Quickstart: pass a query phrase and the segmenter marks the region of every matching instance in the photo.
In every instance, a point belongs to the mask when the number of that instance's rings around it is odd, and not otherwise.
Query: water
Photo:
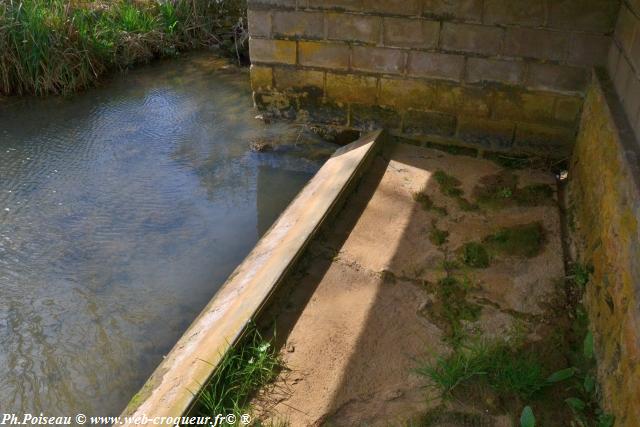
[[[0,99],[0,412],[70,415],[77,413],[100,415],[118,414],[210,298],[284,208],[321,165],[333,148],[286,124],[266,126],[254,118],[247,74],[203,53],[138,69],[74,98],[24,99]],[[256,138],[276,139],[282,144],[269,153],[253,153],[248,142]]]

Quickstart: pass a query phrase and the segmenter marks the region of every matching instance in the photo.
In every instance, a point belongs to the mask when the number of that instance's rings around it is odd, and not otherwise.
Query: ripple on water
[[[11,99],[0,105],[0,357],[0,400],[4,411],[60,415],[77,413],[118,414],[210,297],[334,148],[285,123],[268,126],[254,119],[247,72],[230,68],[220,69],[222,62],[206,55],[195,55],[138,69],[73,98]],[[249,140],[267,138],[282,143],[271,153],[250,153]]]

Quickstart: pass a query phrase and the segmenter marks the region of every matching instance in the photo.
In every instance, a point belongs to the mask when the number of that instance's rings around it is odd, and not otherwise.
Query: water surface
[[[24,99],[0,99],[0,412],[103,415],[118,414],[210,298],[333,149],[291,125],[265,125],[254,117],[247,74],[203,53],[143,67],[72,98]],[[271,153],[253,153],[248,143],[259,137],[282,143]]]

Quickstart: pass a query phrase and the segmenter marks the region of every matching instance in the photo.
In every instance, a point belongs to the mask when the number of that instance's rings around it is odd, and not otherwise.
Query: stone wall
[[[605,408],[616,416],[616,427],[636,427],[640,418],[640,232],[638,226],[640,215],[640,148],[636,142],[621,104],[615,95],[613,86],[605,73],[601,72],[594,79],[585,102],[581,129],[577,139],[570,171],[570,212],[574,212],[580,259],[593,267],[592,279],[587,286],[585,301],[596,343],[599,377],[602,386]]]
[[[637,139],[640,140],[640,0],[624,0],[621,6],[615,31],[614,41],[611,47],[607,66],[609,73],[612,77],[618,95],[622,102]]]
[[[347,128],[366,129],[381,126],[400,134],[415,137],[428,135],[432,139],[477,146],[485,149],[545,153],[557,157],[567,156],[575,137],[590,66],[605,64],[619,5],[616,0],[249,0],[250,49],[252,64],[251,74],[256,104],[268,112],[290,118]]]

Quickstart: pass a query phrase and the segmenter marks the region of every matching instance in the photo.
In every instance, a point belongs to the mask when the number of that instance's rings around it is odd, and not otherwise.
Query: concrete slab
[[[434,176],[440,170],[460,181],[461,196],[474,203],[478,187],[485,178],[505,171],[488,160],[449,155],[438,151],[401,144],[395,147],[386,158],[377,158],[341,213],[313,244],[295,273],[284,286],[292,292],[280,296],[284,309],[277,321],[278,333],[286,335],[286,349],[282,353],[287,369],[280,376],[274,387],[263,392],[256,402],[263,419],[286,421],[292,426],[340,425],[396,425],[419,416],[439,404],[425,380],[413,373],[420,361],[446,355],[452,350],[443,340],[446,332],[433,309],[439,304],[438,281],[448,274],[443,267],[443,260],[460,262],[460,248],[467,242],[480,241],[504,227],[540,222],[545,230],[545,242],[538,255],[527,258],[508,253],[494,256],[488,268],[478,269],[459,266],[456,274],[466,277],[471,285],[465,299],[479,308],[480,314],[476,321],[463,322],[467,333],[473,336],[502,337],[518,323],[524,322],[533,339],[539,323],[554,316],[549,303],[563,291],[556,281],[564,277],[559,214],[554,194],[541,205],[524,206],[508,203],[499,208],[461,209],[458,197],[444,195]],[[553,175],[537,171],[516,171],[519,187],[532,184],[556,185]],[[427,194],[435,206],[447,209],[446,216],[438,209],[425,209],[414,199],[417,192]],[[438,245],[428,237],[434,226],[449,233],[445,243]],[[488,425],[504,425],[506,418],[497,416]],[[275,396],[274,389],[287,391]]]

